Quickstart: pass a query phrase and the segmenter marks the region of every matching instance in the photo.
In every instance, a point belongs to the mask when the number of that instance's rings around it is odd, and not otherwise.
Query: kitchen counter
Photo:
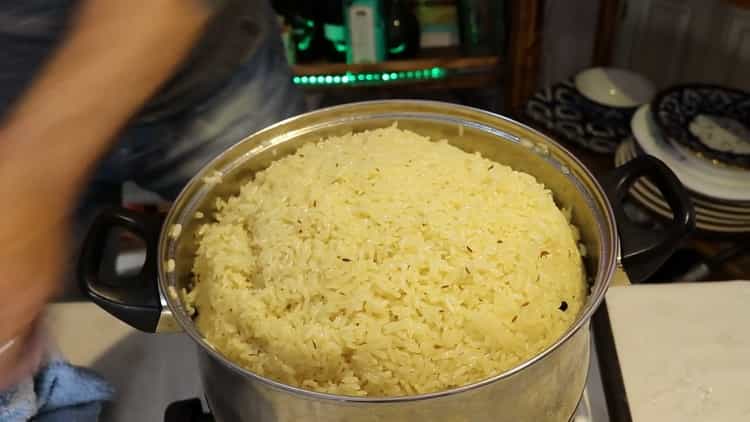
[[[620,369],[625,398],[632,422],[702,422],[706,421],[737,422],[750,421],[750,329],[750,281],[726,281],[724,282],[635,285],[626,287],[611,287],[605,299]],[[612,412],[612,422],[626,422],[629,418],[621,412]]]
[[[73,364],[93,369],[114,385],[117,390],[114,402],[107,406],[101,420],[108,422],[128,422],[135,421],[154,422],[163,420],[166,405],[174,401],[198,397],[202,395],[194,347],[188,336],[180,334],[162,334],[156,335],[140,332],[126,325],[91,303],[83,302],[71,302],[50,305],[47,318],[51,333],[65,357]]]
[[[750,281],[645,285],[615,285],[607,294],[604,316],[609,315],[605,336],[596,324],[596,340],[609,337],[610,349],[600,344],[597,348],[600,363],[604,363],[600,379],[598,365],[592,363],[588,388],[594,422],[650,422],[749,421],[750,412],[750,331],[746,327],[750,317]],[[202,396],[193,342],[184,334],[149,334],[139,332],[122,323],[90,302],[72,302],[50,305],[47,317],[52,334],[64,355],[74,364],[92,368],[112,383],[118,391],[115,401],[106,408],[102,421],[162,421],[166,406],[171,402]],[[604,382],[609,401],[617,400],[620,409],[607,415],[599,380]],[[619,390],[610,392],[608,386],[619,385]]]

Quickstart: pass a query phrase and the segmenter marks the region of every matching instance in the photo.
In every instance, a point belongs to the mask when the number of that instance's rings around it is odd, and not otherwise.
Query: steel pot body
[[[471,108],[444,103],[413,101],[382,101],[351,104],[318,111],[295,117],[251,135],[209,163],[184,189],[165,218],[119,210],[106,210],[95,222],[84,245],[78,272],[84,291],[103,308],[137,328],[147,331],[184,330],[197,343],[201,373],[208,400],[217,421],[322,421],[329,422],[362,421],[565,421],[573,414],[585,386],[590,354],[590,320],[615,273],[625,268],[636,282],[654,271],[668,257],[693,226],[694,216],[687,194],[673,174],[657,160],[648,158],[634,161],[603,178],[604,186],[569,152],[544,135],[510,119]],[[509,371],[458,389],[416,396],[384,398],[359,398],[317,393],[282,384],[246,371],[225,358],[198,333],[177,292],[190,286],[195,243],[194,234],[203,221],[195,216],[211,214],[216,198],[236,194],[241,185],[273,161],[295,151],[302,144],[330,136],[393,125],[448,142],[460,148],[533,175],[551,190],[558,205],[572,210],[573,221],[581,233],[581,242],[587,253],[584,259],[591,286],[588,302],[572,327],[549,348]],[[140,276],[123,287],[106,285],[96,278],[104,238],[113,225],[124,227],[143,237],[147,245],[147,258]],[[646,232],[628,223],[619,205],[633,181],[647,175],[660,187],[673,209],[674,219],[664,232]],[[620,229],[627,228],[627,236],[618,236],[618,221]]]

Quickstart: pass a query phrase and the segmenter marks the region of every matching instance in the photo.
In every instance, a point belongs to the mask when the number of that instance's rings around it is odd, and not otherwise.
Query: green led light
[[[406,43],[402,43],[397,46],[388,50],[392,54],[399,54],[405,51],[406,47]]]
[[[401,80],[422,80],[426,79],[433,80],[445,78],[448,73],[445,68],[437,67],[432,68],[393,72],[376,72],[372,73],[366,72],[357,73],[349,71],[342,74],[327,74],[309,75],[293,76],[292,80],[294,84],[303,85],[345,85],[360,82],[373,82],[382,81],[386,83],[390,83]]]
[[[309,36],[306,36],[301,40],[297,43],[297,48],[301,51],[305,51],[309,49],[313,38],[310,34]]]

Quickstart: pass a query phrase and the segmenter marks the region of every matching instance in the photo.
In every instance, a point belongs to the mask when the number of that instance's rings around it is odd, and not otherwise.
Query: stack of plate
[[[737,234],[750,232],[750,169],[737,165],[743,161],[743,142],[750,144],[750,139],[735,140],[733,146],[726,143],[720,144],[715,140],[701,151],[675,137],[663,135],[668,132],[658,120],[662,117],[681,109],[673,103],[662,107],[665,96],[661,95],[653,102],[653,107],[661,107],[657,113],[653,113],[650,105],[644,105],[634,114],[631,124],[633,139],[622,143],[616,152],[615,163],[618,167],[638,155],[646,154],[654,156],[668,165],[689,191],[694,203],[698,228],[705,231]],[[631,187],[630,194],[634,199],[655,213],[667,218],[672,218],[668,205],[656,187],[646,179],[640,179]],[[695,116],[688,118],[682,116],[686,132],[692,143],[700,139],[690,127],[690,123],[695,121]],[[726,104],[722,110],[704,110],[700,115],[714,117],[719,116],[722,122],[730,108]],[[718,160],[722,156],[735,157],[732,163]],[[717,154],[710,154],[710,150],[718,146],[724,150]],[[699,107],[687,107],[691,111],[701,109]],[[746,105],[750,107],[750,96],[748,96]],[[741,120],[740,126],[748,123]]]
[[[622,140],[630,136],[630,120],[637,107],[651,100],[656,91],[652,83],[642,76],[624,69],[599,67],[582,71],[573,78],[551,85],[538,92],[527,101],[524,112],[537,127],[550,132],[556,137],[576,144],[588,150],[600,153],[613,153]]]

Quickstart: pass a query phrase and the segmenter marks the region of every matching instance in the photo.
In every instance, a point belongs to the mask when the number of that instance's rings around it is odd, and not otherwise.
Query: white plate
[[[741,219],[739,220],[718,216],[707,215],[702,209],[696,206],[695,208],[697,221],[718,226],[735,227],[746,227],[750,230],[750,220],[746,219]],[[652,203],[658,206],[663,210],[668,211],[670,207],[660,194],[648,188],[645,184],[638,180],[631,188],[631,190],[637,192],[642,197],[646,198]]]
[[[697,209],[709,210],[708,214],[713,214],[727,218],[734,219],[750,219],[750,203],[743,203],[739,202],[733,203],[721,202],[715,199],[710,199],[699,196],[691,191],[691,197]],[[628,161],[639,154],[635,147],[633,139],[623,142],[619,160],[623,160]],[[652,191],[656,192],[656,188],[647,180],[643,180],[647,185],[652,187]],[[621,165],[623,161],[617,162],[618,159],[616,155],[616,165]]]
[[[730,222],[724,219],[716,219],[708,217],[702,214],[699,207],[696,207],[696,227],[702,230],[707,231],[725,233],[743,233],[750,232],[750,221],[743,222],[735,221]],[[638,202],[653,212],[667,219],[673,218],[668,206],[661,197],[657,198],[656,194],[650,193],[638,181],[633,185],[629,191],[630,196]],[[621,144],[615,155],[615,165],[620,166],[635,157],[635,149],[631,141],[626,141]]]
[[[739,212],[735,211],[729,211],[715,208],[697,201],[696,197],[690,197],[693,201],[697,219],[700,220],[721,225],[750,225],[750,209],[743,209]],[[639,191],[641,195],[651,198],[663,208],[668,210],[668,205],[655,185],[647,179],[640,179],[634,183],[633,188]],[[617,167],[636,157],[637,152],[631,139],[623,144],[617,152],[615,162]]]
[[[714,224],[700,220],[696,220],[696,228],[707,231],[727,233],[750,233],[750,224],[743,226],[738,226],[730,225],[732,226]],[[646,207],[657,214],[662,216],[668,219],[673,217],[672,216],[671,212],[661,207],[642,195],[638,191],[631,189],[630,193],[633,198]]]
[[[646,153],[659,159],[672,169],[683,184],[690,190],[707,197],[728,201],[750,201],[750,172],[738,169],[719,167],[691,155],[684,155],[662,139],[656,125],[651,117],[649,106],[645,105],[638,109],[631,122],[631,126],[636,142]]]
[[[746,224],[750,224],[750,214],[741,214],[717,210],[705,207],[695,201],[695,198],[691,198],[693,201],[695,210],[698,217],[702,217],[705,219],[711,219],[720,223],[726,220],[728,224],[734,224],[737,222],[741,222]],[[634,185],[640,187],[641,191],[645,190],[659,199],[664,206],[666,206],[666,202],[656,186],[647,179],[642,179],[637,181]]]
[[[616,68],[597,67],[584,70],[575,76],[576,89],[587,98],[595,102],[606,106],[622,108],[635,107],[650,102],[656,92],[653,83],[641,75],[628,70]]]

